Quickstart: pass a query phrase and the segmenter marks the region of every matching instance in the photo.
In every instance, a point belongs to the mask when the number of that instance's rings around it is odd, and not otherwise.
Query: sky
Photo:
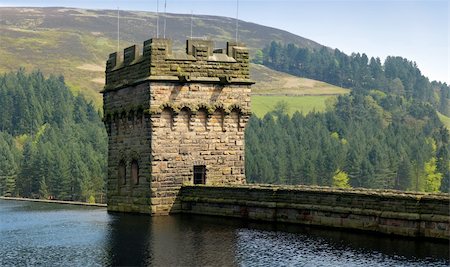
[[[423,74],[431,79],[450,83],[450,4],[448,0],[395,0],[391,1],[379,0],[319,0],[313,1],[297,0],[166,0],[168,13],[177,13],[227,16],[235,18],[237,14],[237,3],[239,3],[239,19],[285,30],[327,46],[338,49],[348,54],[355,52],[365,53],[370,57],[380,57],[383,61],[386,56],[401,56],[416,62]],[[155,11],[159,1],[159,10],[163,11],[165,0],[56,0],[37,1],[33,0],[0,0],[0,6],[31,6],[35,7],[44,6],[74,7],[96,9],[113,9],[147,11]]]

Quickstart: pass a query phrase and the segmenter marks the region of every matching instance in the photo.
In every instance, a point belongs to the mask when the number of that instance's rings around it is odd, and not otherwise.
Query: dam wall
[[[241,185],[225,186],[217,186],[197,185],[195,186],[183,186],[178,197],[181,204],[181,212],[184,213],[222,216],[273,222],[292,223],[359,230],[413,237],[420,237],[442,239],[450,239],[450,214],[449,206],[450,196],[446,194],[432,194],[386,190],[348,189],[338,189],[322,187],[292,186]]]

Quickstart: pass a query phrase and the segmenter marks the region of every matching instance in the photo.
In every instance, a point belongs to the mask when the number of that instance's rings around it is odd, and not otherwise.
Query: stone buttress
[[[225,49],[213,49],[213,42],[208,40],[187,40],[185,52],[173,52],[171,40],[165,39],[152,39],[144,42],[143,48],[132,46],[125,49],[122,56],[116,53],[110,55],[106,65],[106,84],[103,92],[104,110],[104,120],[108,135],[108,159],[107,202],[109,211],[134,212],[155,214],[166,214],[179,211],[181,207],[177,197],[181,185],[205,184],[210,185],[245,184],[244,157],[244,130],[250,115],[250,88],[253,83],[249,76],[249,51],[241,44],[228,42]]]

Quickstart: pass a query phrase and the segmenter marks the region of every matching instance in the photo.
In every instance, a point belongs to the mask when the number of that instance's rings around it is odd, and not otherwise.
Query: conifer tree
[[[339,169],[335,171],[333,178],[333,187],[342,188],[351,188],[351,186],[349,184],[349,178],[347,174],[343,171]]]

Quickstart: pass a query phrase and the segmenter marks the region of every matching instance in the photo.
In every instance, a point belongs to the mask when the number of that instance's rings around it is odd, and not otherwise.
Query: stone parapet
[[[449,208],[450,196],[446,194],[426,194],[409,192],[355,189],[342,190],[324,187],[288,186],[264,186],[244,185],[226,186],[182,186],[179,197],[183,213],[188,213],[236,217],[255,220],[292,223],[353,229],[414,237],[423,237],[441,239],[450,239],[450,212]]]

